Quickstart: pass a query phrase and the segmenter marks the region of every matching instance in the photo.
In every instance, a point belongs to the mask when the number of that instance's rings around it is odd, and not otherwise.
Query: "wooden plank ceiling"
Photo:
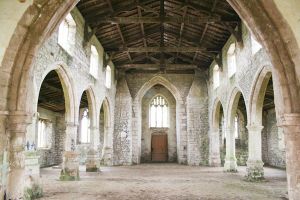
[[[157,70],[161,71],[176,70],[192,70],[196,68],[200,68],[207,69],[215,57],[220,53],[222,48],[229,37],[234,32],[234,28],[240,23],[239,17],[225,0],[82,0],[78,3],[77,7],[85,19],[87,24],[92,30],[103,46],[105,50],[111,57],[113,62],[118,69],[124,68],[127,70],[142,70],[146,71]]]

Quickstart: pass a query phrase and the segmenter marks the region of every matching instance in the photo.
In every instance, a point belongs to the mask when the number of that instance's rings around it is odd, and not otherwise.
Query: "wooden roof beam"
[[[127,44],[126,43],[123,35],[119,24],[116,24],[118,32],[122,41],[124,47],[125,46],[126,48]],[[114,13],[114,9],[113,8],[110,0],[106,0],[106,1],[109,6],[112,13]],[[131,56],[129,52],[126,52],[128,57],[131,62],[132,60]]]
[[[129,63],[131,64],[125,64],[118,66],[118,68],[133,69],[147,69],[151,70],[156,69],[163,69],[161,68],[168,70],[173,69],[171,70],[184,69],[197,69],[198,67],[197,65],[185,64],[163,64],[163,67],[162,64],[133,64]]]
[[[165,23],[174,23],[179,24],[183,23],[188,24],[193,24],[214,23],[230,23],[228,24],[234,23],[234,24],[238,23],[238,21],[234,19],[228,18],[223,18],[216,16],[197,17],[193,17],[187,16],[185,18],[181,17],[170,17],[164,16],[166,17],[99,17],[97,20],[93,21],[88,21],[89,23],[94,25],[95,26],[107,23],[116,24],[124,24],[145,23],[160,23],[158,24]]]
[[[156,53],[163,52],[180,52],[184,53],[193,52],[202,52],[209,55],[211,54],[211,56],[215,56],[215,54],[219,53],[219,50],[211,49],[207,48],[193,47],[187,47],[183,46],[181,47],[129,47],[125,48],[121,47],[117,48],[106,48],[105,51],[108,52],[133,52],[137,53],[146,52],[152,52]]]

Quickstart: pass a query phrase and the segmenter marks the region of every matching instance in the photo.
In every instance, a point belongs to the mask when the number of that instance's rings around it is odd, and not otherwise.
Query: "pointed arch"
[[[76,122],[75,117],[76,116],[75,111],[75,107],[74,84],[71,78],[70,74],[67,69],[67,65],[60,61],[55,63],[54,63],[45,70],[42,75],[42,80],[39,84],[36,89],[36,91],[40,91],[43,81],[46,77],[51,71],[55,71],[56,72],[58,76],[63,89],[63,93],[65,101],[65,120],[70,123],[74,123]],[[34,99],[34,104],[28,104],[33,106],[29,109],[36,113],[37,106],[38,104],[39,92],[35,94]]]
[[[262,113],[264,100],[267,87],[269,81],[272,76],[272,72],[270,67],[268,66],[264,66],[258,71],[256,75],[253,83],[251,87],[251,91],[249,103],[249,115],[248,113],[249,118],[248,125],[262,125]]]
[[[218,129],[220,120],[221,118],[220,113],[220,109],[222,108],[224,113],[224,108],[219,98],[216,98],[214,101],[212,113],[212,129]]]
[[[136,95],[134,99],[140,101],[141,101],[143,97],[147,92],[150,89],[155,85],[159,84],[162,85],[170,91],[174,96],[177,102],[182,102],[182,98],[179,91],[178,90],[170,81],[165,78],[161,76],[155,76],[144,84],[140,89]]]
[[[236,87],[235,86],[230,94],[228,102],[226,109],[226,127],[232,127],[234,125],[234,121],[235,115],[237,111],[238,105],[240,98],[240,97],[244,97],[242,98],[245,99],[244,96],[239,88]],[[246,106],[246,111],[248,110]],[[247,111],[246,113],[248,113]],[[248,119],[248,116],[247,117]]]

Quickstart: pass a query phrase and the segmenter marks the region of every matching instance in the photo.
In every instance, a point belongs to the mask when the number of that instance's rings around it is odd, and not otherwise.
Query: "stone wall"
[[[33,66],[34,67],[32,81],[33,79],[32,86],[35,88],[32,90],[33,100],[33,110],[37,110],[37,105],[40,87],[45,76],[52,70],[56,70],[62,83],[66,102],[69,102],[65,106],[71,106],[67,109],[68,113],[64,116],[70,116],[69,118],[56,114],[55,136],[52,143],[53,149],[43,150],[39,150],[41,156],[40,160],[42,166],[46,166],[62,163],[62,153],[64,150],[66,134],[66,124],[69,124],[78,128],[79,120],[79,105],[82,93],[87,91],[92,99],[89,103],[93,109],[93,115],[90,117],[93,122],[90,127],[94,130],[99,130],[100,122],[99,124],[100,108],[105,97],[109,102],[110,112],[114,113],[114,107],[116,86],[115,73],[115,69],[113,63],[109,63],[112,70],[112,83],[111,88],[106,88],[104,84],[105,80],[105,69],[103,66],[103,48],[94,35],[86,46],[83,46],[84,30],[84,19],[76,8],[72,10],[71,14],[76,23],[75,43],[71,54],[62,48],[58,43],[58,30],[55,31],[44,43],[40,48],[36,56]],[[96,78],[90,74],[90,63],[91,45],[93,45],[97,48],[99,55],[99,62],[98,77]],[[84,145],[79,144],[77,147],[78,151],[80,149],[82,163],[86,158],[86,151],[92,146],[84,144]],[[114,117],[112,113],[110,122],[112,127]],[[69,78],[68,83],[71,85],[65,85],[67,81],[64,78]],[[50,111],[44,117],[51,117]],[[62,76],[60,70],[64,72],[66,76]],[[112,128],[109,131],[112,136]],[[100,135],[99,131],[96,131],[98,135]]]
[[[283,132],[282,128],[276,126],[277,123],[275,109],[271,109],[266,111],[263,114],[263,124],[264,128],[262,131],[262,143],[263,148],[262,150],[263,162],[267,165],[283,168],[285,168],[286,165],[285,160],[285,146],[284,141]]]
[[[254,54],[252,52],[251,33],[247,29],[243,23],[242,28],[242,35],[243,43],[237,43],[232,35],[224,46],[222,50],[222,64],[220,74],[220,86],[214,89],[213,78],[213,68],[217,62],[212,63],[209,69],[208,93],[209,99],[209,103],[208,107],[210,127],[211,132],[213,131],[212,126],[212,122],[213,118],[212,116],[214,103],[218,98],[222,105],[224,111],[225,123],[225,127],[228,120],[229,120],[227,114],[230,108],[229,103],[232,97],[231,98],[232,91],[237,88],[242,94],[245,102],[246,108],[246,113],[245,115],[248,121],[249,115],[249,108],[251,104],[250,100],[252,91],[255,84],[255,79],[260,71],[264,67],[272,67],[271,61],[266,52],[263,48]],[[227,52],[229,47],[234,41],[236,44],[236,64],[237,68],[236,73],[232,77],[228,78]],[[282,162],[285,157],[283,153],[281,154],[273,155],[274,162],[274,166],[280,167]],[[267,151],[266,150],[266,143],[263,143],[263,151]],[[274,148],[278,151],[278,147],[272,146]],[[267,155],[267,153],[265,152],[263,154]],[[274,129],[273,131],[278,131]]]
[[[141,162],[151,162],[151,143],[152,135],[159,134],[166,134],[168,143],[168,162],[173,162],[177,161],[177,157],[176,126],[176,101],[173,95],[164,87],[160,85],[156,85],[149,90],[147,92],[143,98],[142,103],[142,122],[141,155]],[[151,101],[156,95],[160,95],[165,98],[168,103],[169,115],[168,127],[161,128],[155,127],[150,127],[149,122],[150,115],[149,110]]]

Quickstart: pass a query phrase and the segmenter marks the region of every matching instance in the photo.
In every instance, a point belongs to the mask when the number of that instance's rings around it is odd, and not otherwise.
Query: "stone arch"
[[[179,151],[181,146],[186,149],[186,144],[182,143],[183,137],[187,138],[186,130],[181,130],[181,124],[180,124],[182,116],[182,109],[184,109],[184,102],[178,90],[170,81],[165,78],[161,76],[155,76],[148,81],[140,88],[138,92],[135,96],[133,103],[134,112],[133,121],[132,128],[133,126],[133,135],[135,135],[137,139],[136,144],[137,142],[137,147],[133,147],[133,163],[140,163],[141,153],[141,134],[142,130],[141,119],[141,111],[142,99],[147,92],[154,86],[159,84],[163,86],[168,90],[169,90],[174,97],[176,101],[176,123],[177,155],[177,159],[179,163],[186,163],[186,158],[183,158],[186,153]]]
[[[107,97],[105,97],[102,102],[99,114],[99,125],[100,139],[99,137],[100,143],[101,163],[107,165],[112,165],[113,161],[113,140],[112,119],[111,112],[110,103]],[[103,108],[103,114],[102,111],[101,111]]]
[[[214,129],[218,128],[221,115],[220,117],[220,111],[221,107],[222,107],[224,111],[224,108],[222,104],[222,103],[219,98],[216,98],[214,101],[212,112],[212,123],[211,127]]]
[[[224,111],[224,107],[223,107],[221,102],[219,98],[217,98],[219,97],[215,98],[212,110],[211,117],[211,122],[210,137],[210,141],[209,145],[210,149],[210,157],[209,162],[210,166],[214,166],[217,167],[221,165],[221,155],[220,146],[221,148],[220,141],[221,141],[220,136],[220,122],[221,118],[220,113],[222,107],[223,111],[224,118],[225,116]]]
[[[40,84],[35,89],[36,91],[40,91],[43,81],[48,74],[52,71],[56,72],[60,80],[60,82],[62,86],[65,100],[65,110],[66,108],[65,116],[65,120],[69,123],[74,123],[76,122],[75,117],[76,116],[75,111],[76,106],[75,105],[74,87],[74,84],[71,78],[70,79],[70,74],[67,69],[67,65],[62,62],[59,62],[55,63],[50,66],[43,72]],[[34,97],[34,104],[28,104],[33,106],[32,109],[33,112],[36,112],[38,102],[39,92],[38,92]]]
[[[141,101],[142,97],[146,94],[147,91],[155,85],[159,84],[162,85],[170,91],[174,96],[177,102],[178,101],[182,101],[182,98],[177,88],[165,78],[161,76],[155,76],[144,84],[140,89],[136,95],[134,99],[140,101]]]
[[[96,111],[96,103],[95,94],[93,88],[90,86],[89,86],[81,92],[80,99],[81,99],[83,93],[86,92],[88,100],[88,109],[90,113],[89,115],[91,123],[90,126],[92,127],[96,127],[97,120]],[[78,119],[80,100],[79,101],[76,107],[76,119]]]
[[[272,75],[272,72],[270,67],[266,66],[263,66],[257,73],[251,88],[251,91],[249,103],[249,112],[248,117],[249,115],[248,125],[253,126],[253,125],[257,125],[261,126],[262,124],[262,113],[264,98],[268,83]]]
[[[300,64],[300,52],[298,44],[294,34],[291,29],[291,28],[279,11],[275,2],[273,1],[251,1],[251,3],[246,0],[227,0],[230,4],[243,20],[255,36],[262,44],[266,49],[271,59],[273,66],[273,74],[274,82],[279,82],[278,86],[279,90],[278,100],[282,106],[279,111],[281,115],[288,113],[300,113],[300,108],[299,97],[300,93],[299,86],[299,70],[295,67]]]
[[[273,72],[274,82],[279,82],[279,103],[281,119],[280,123],[284,126],[290,126],[297,127],[300,120],[299,114],[300,110],[299,95],[299,81],[300,69],[296,67],[300,65],[300,53],[298,44],[289,24],[285,20],[279,11],[274,1],[259,1],[239,0],[227,0],[246,23],[266,49],[272,61],[274,68]],[[20,123],[27,124],[27,118],[28,106],[30,103],[29,98],[26,94],[30,87],[28,84],[32,70],[31,66],[35,54],[38,48],[48,36],[52,33],[63,18],[76,4],[79,0],[66,1],[58,0],[54,0],[38,6],[38,2],[34,2],[27,10],[17,26],[15,34],[11,38],[10,43],[11,49],[5,52],[3,62],[7,69],[8,74],[12,74],[8,78],[6,89],[8,90],[7,94],[9,100],[6,104],[10,113],[10,123],[14,124],[14,118],[21,120]],[[289,191],[293,194],[289,196],[296,198],[299,193],[299,188],[297,194],[291,190]],[[15,131],[24,132],[25,127],[20,130],[10,130],[11,132]],[[287,132],[294,130],[287,128]],[[14,193],[19,194],[19,190]]]
[[[236,113],[238,106],[238,104],[240,97],[244,97],[242,98],[245,99],[243,94],[239,88],[235,87],[234,87],[231,92],[230,94],[226,108],[226,126],[227,128],[231,128],[233,126],[234,122],[235,113]],[[246,106],[246,110],[248,110],[247,108]],[[248,119],[248,116],[247,117]]]

